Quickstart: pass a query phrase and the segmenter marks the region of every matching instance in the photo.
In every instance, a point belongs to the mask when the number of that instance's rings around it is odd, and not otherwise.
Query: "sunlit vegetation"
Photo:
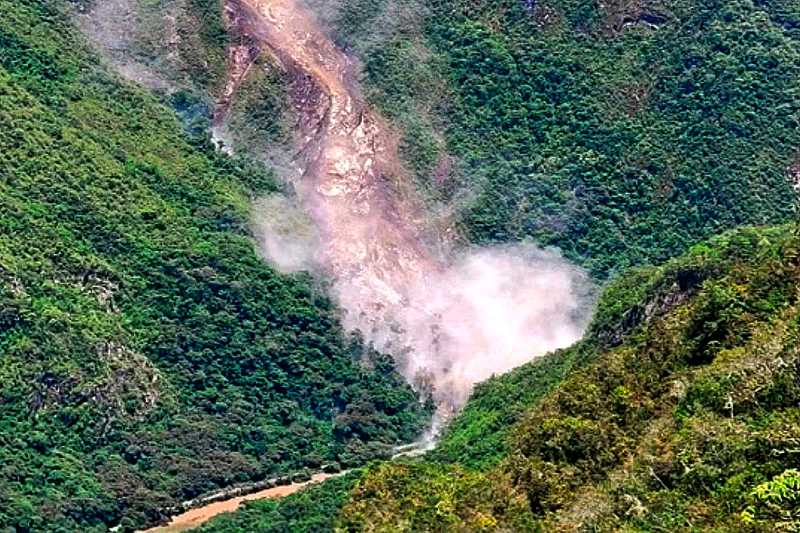
[[[389,451],[392,444],[411,439],[423,426],[426,414],[387,356],[375,353],[341,330],[335,308],[307,275],[280,276],[258,258],[248,231],[249,202],[259,193],[277,190],[274,178],[260,166],[218,154],[204,136],[188,137],[174,114],[143,90],[114,78],[76,34],[62,1],[0,1],[0,19],[0,530],[101,531],[120,523],[126,531],[160,519],[171,505],[221,486],[338,462],[346,466]]]
[[[479,385],[461,414],[450,425],[436,449],[422,460],[372,465],[354,487],[331,529],[388,531],[513,530],[574,531],[798,531],[797,444],[800,440],[800,342],[798,296],[800,249],[795,227],[728,230],[750,224],[774,224],[792,219],[794,198],[790,182],[800,180],[800,6],[789,0],[595,2],[591,0],[346,0],[334,15],[320,7],[338,42],[363,58],[365,95],[402,131],[401,155],[429,201],[451,206],[467,240],[478,243],[530,240],[557,247],[600,279],[610,279],[584,341]]]
[[[485,521],[507,526],[506,509],[524,495],[524,514],[541,530],[573,530],[580,527],[601,531],[715,530],[724,531],[792,531],[798,528],[797,443],[800,438],[800,335],[797,285],[800,278],[800,245],[792,227],[763,230],[743,229],[694,247],[687,255],[612,284],[600,302],[600,317],[582,344],[553,356],[572,363],[572,370],[554,387],[552,362],[538,361],[484,385],[444,439],[442,449],[425,463],[406,467],[379,466],[370,470],[354,489],[352,500],[343,507],[341,523],[367,529],[403,530],[407,525],[429,520],[430,508],[441,504],[459,520],[470,521],[490,493],[493,506]],[[396,501],[428,502],[426,506],[397,506]],[[469,451],[474,444],[481,451],[477,460]],[[510,425],[492,426],[494,420],[508,420]],[[533,392],[507,394],[512,387]],[[436,479],[450,480],[447,486],[438,486]],[[504,436],[500,444],[494,432],[499,429]]]

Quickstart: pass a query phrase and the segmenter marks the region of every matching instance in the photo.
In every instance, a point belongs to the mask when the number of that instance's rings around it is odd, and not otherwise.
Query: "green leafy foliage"
[[[388,451],[393,444],[413,438],[428,415],[388,359],[342,331],[336,309],[307,275],[280,276],[258,258],[248,231],[249,206],[254,194],[278,190],[271,175],[260,166],[218,154],[204,137],[187,138],[174,114],[142,90],[125,84],[104,71],[70,26],[67,9],[59,1],[0,1],[0,346],[0,529],[47,531],[101,531],[120,523],[126,531],[162,519],[167,507],[218,487],[338,461],[349,465]]]
[[[524,414],[528,408],[563,379],[573,367],[589,355],[589,345],[585,343],[573,349],[559,351],[546,355],[501,376],[494,377],[477,385],[466,406],[448,426],[434,450],[425,457],[440,463],[455,463],[473,469],[484,470],[502,460],[509,453],[508,436],[512,427]]]
[[[757,521],[775,521],[781,530],[792,531],[800,531],[800,472],[795,469],[785,471],[771,480],[756,487],[750,495],[755,504],[748,507],[742,514],[742,520],[751,525]]]
[[[458,482],[466,465],[487,492],[493,480],[508,479],[491,495],[496,511],[524,496],[532,530],[658,531],[663,529],[733,531],[796,530],[797,522],[796,460],[800,431],[800,382],[800,341],[798,295],[800,244],[792,227],[736,230],[692,249],[689,253],[660,267],[640,270],[636,276],[615,281],[600,300],[601,313],[583,342],[557,355],[568,369],[562,378],[541,370],[548,360],[536,361],[483,385],[443,439],[443,448],[422,463],[387,473],[388,467],[367,472],[342,512],[342,524],[354,521],[367,530],[412,530],[416,520],[427,520],[430,510],[398,507],[393,501],[438,501],[452,494],[465,495],[454,520],[470,520],[470,510],[482,503]],[[509,420],[510,428],[497,424],[505,441],[491,440],[493,420]],[[436,478],[453,480],[448,488],[436,486]],[[378,484],[382,490],[363,490]]]
[[[353,490],[351,499],[342,510],[337,528],[346,531],[427,531],[436,532],[459,531],[531,531],[533,526],[531,513],[527,509],[523,495],[515,492],[508,478],[502,475],[487,476],[483,474],[429,464],[384,463],[369,469]]]
[[[629,266],[664,261],[703,239],[739,225],[783,222],[791,216],[792,198],[786,174],[797,161],[800,76],[800,46],[796,9],[791,2],[699,2],[694,0],[614,2],[579,0],[495,0],[431,2],[347,1],[338,23],[340,38],[365,55],[365,83],[369,98],[406,131],[404,156],[434,199],[454,202],[464,231],[473,243],[530,239],[555,246],[602,278],[626,271]],[[458,164],[447,164],[446,151],[457,157]]]

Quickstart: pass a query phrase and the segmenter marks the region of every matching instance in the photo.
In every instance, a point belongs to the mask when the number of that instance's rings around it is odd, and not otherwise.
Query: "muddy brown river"
[[[173,517],[167,525],[155,527],[139,533],[177,533],[198,527],[212,518],[223,513],[236,511],[243,502],[271,498],[281,498],[294,493],[312,484],[318,483],[341,474],[329,474],[321,473],[313,476],[309,481],[265,489],[254,493],[212,503],[189,510]]]

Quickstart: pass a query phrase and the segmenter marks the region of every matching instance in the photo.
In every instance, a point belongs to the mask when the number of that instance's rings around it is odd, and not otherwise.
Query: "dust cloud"
[[[588,320],[587,277],[553,252],[546,252],[529,244],[473,250],[458,259],[445,271],[427,276],[409,295],[408,303],[400,314],[399,322],[406,325],[412,349],[405,359],[405,374],[413,379],[418,376],[431,375],[434,383],[434,396],[439,404],[455,409],[465,403],[473,385],[494,375],[504,373],[547,352],[570,345],[580,338]]]
[[[588,276],[553,250],[544,250],[532,244],[514,244],[452,252],[450,258],[427,264],[428,268],[393,279],[385,269],[361,272],[369,276],[333,277],[333,294],[345,313],[343,321],[346,329],[359,332],[376,348],[394,356],[402,373],[419,390],[429,394],[444,413],[454,412],[465,403],[475,384],[497,374],[501,374],[548,352],[571,345],[580,338],[590,318],[593,290]],[[325,247],[312,220],[303,210],[281,195],[274,195],[257,201],[253,226],[263,256],[281,272],[310,270],[331,277],[331,270],[324,267]]]
[[[342,322],[347,331],[358,331],[379,350],[392,355],[409,382],[439,405],[439,419],[463,406],[475,383],[510,369],[554,349],[568,346],[580,337],[591,311],[587,276],[556,253],[525,244],[461,250],[455,225],[437,225],[409,182],[398,155],[397,137],[386,120],[365,103],[355,82],[357,65],[323,32],[314,16],[299,0],[227,0],[229,23],[272,55],[292,79],[290,95],[296,116],[296,164],[303,170],[293,184],[299,210],[275,197],[257,204],[254,226],[264,254],[279,270],[314,269],[330,281],[331,292],[344,313]],[[296,215],[307,212],[308,220]]]
[[[362,329],[366,324],[365,338],[381,350],[393,354],[406,378],[420,390],[429,391],[437,405],[446,412],[456,410],[465,403],[474,385],[496,374],[501,374],[548,352],[571,345],[580,338],[589,320],[592,301],[589,277],[553,251],[546,251],[531,245],[519,244],[470,250],[457,255],[442,268],[421,273],[410,285],[403,287],[391,286],[401,297],[394,305],[383,302],[375,321],[361,315],[345,322],[352,328]],[[358,294],[345,284],[347,295],[340,294],[340,300],[348,309],[357,311],[370,307],[371,301],[358,301]],[[380,282],[392,286],[391,279]]]

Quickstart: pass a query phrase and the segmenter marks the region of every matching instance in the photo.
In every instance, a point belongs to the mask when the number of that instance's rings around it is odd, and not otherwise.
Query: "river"
[[[273,487],[249,494],[214,502],[188,510],[172,518],[168,524],[145,530],[138,533],[177,533],[198,527],[212,518],[223,513],[236,511],[243,502],[271,498],[281,498],[294,493],[312,484],[318,483],[330,478],[345,474],[345,472],[334,474],[320,473],[315,475],[308,481]]]

